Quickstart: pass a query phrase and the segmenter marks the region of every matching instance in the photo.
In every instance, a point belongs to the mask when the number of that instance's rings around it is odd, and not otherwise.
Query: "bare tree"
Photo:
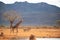
[[[8,11],[3,14],[5,19],[9,21],[10,23],[10,29],[12,29],[13,33],[15,28],[18,30],[19,23],[20,25],[22,23],[22,19],[21,15],[17,15],[19,14],[15,11],[11,11],[13,10],[9,11]],[[15,22],[18,21],[15,25],[14,26],[14,22]],[[17,30],[17,32],[18,32],[18,31]]]

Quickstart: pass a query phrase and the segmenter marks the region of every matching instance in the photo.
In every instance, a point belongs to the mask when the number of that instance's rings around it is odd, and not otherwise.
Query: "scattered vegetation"
[[[5,25],[0,25],[0,28],[5,28]]]
[[[60,20],[57,20],[56,23],[59,28],[60,26]]]

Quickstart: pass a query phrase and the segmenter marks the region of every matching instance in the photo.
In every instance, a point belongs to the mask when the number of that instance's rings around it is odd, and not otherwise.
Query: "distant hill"
[[[10,10],[14,10],[21,14],[23,16],[24,20],[23,24],[26,25],[39,25],[44,24],[51,25],[55,25],[55,21],[59,19],[60,19],[59,16],[60,18],[60,8],[56,6],[48,4],[49,3],[40,2],[42,3],[35,3],[21,2],[16,2],[13,4],[5,4],[2,2],[0,2],[0,20],[1,18],[2,20],[2,16],[1,15],[6,11]],[[0,21],[0,23],[3,23],[5,21],[1,20]],[[6,23],[7,23],[7,22],[6,21]]]

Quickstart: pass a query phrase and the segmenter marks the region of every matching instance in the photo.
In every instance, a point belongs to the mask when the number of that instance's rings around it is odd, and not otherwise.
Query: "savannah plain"
[[[6,28],[0,28],[0,33],[3,32],[3,36],[0,36],[0,39],[10,39],[11,38],[17,37],[17,38],[28,38],[31,34],[34,35],[35,37],[37,37],[37,38],[60,38],[60,28],[56,28],[52,26],[49,26],[49,27],[48,26],[21,26],[18,28],[18,32],[16,33],[16,30],[14,30],[14,33],[10,30],[11,29],[6,27]],[[1,35],[1,34],[0,35]]]

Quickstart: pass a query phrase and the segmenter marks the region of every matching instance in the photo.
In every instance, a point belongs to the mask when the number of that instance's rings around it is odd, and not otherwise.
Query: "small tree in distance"
[[[56,22],[58,27],[60,27],[60,20],[57,20]]]

